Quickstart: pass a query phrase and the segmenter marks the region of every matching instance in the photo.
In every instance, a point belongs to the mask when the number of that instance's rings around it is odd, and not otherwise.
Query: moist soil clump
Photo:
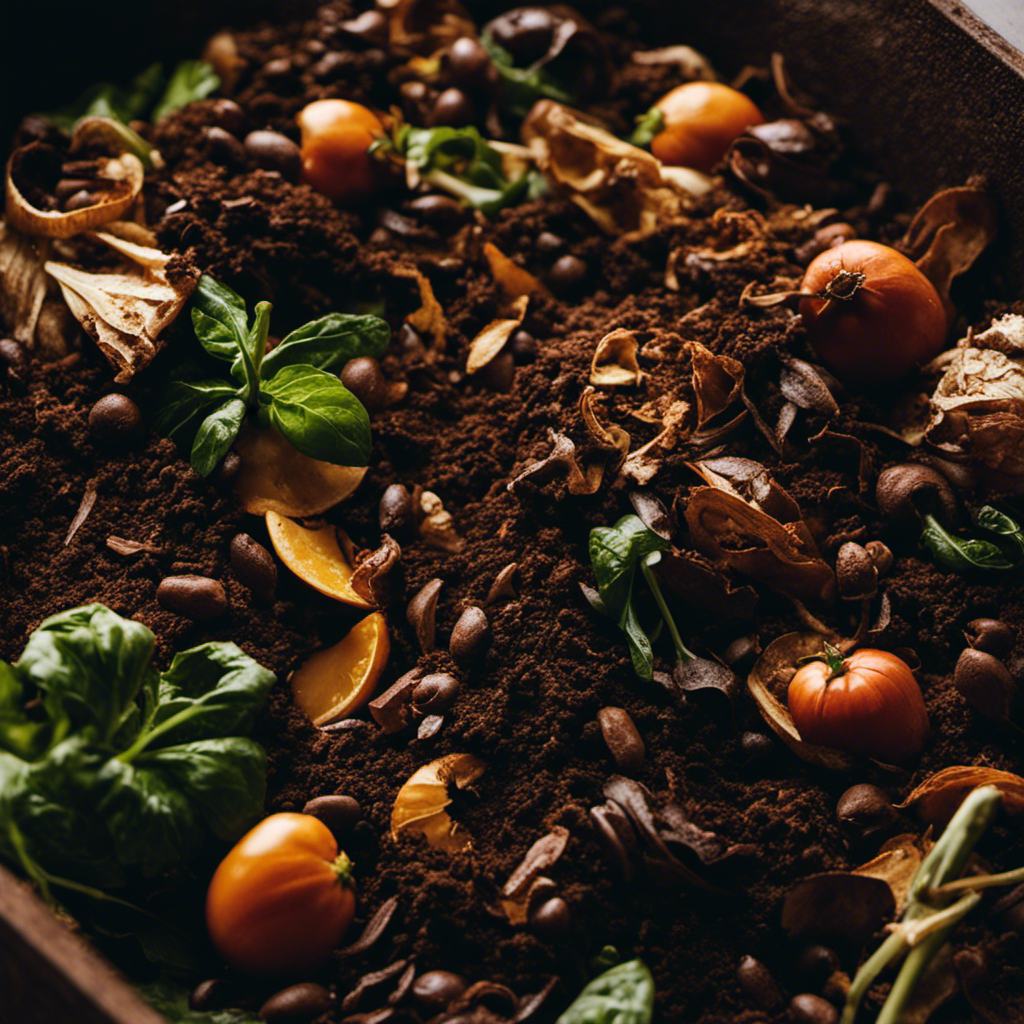
[[[6,460],[0,483],[0,656],[13,661],[43,617],[95,600],[152,628],[161,668],[176,651],[209,640],[232,640],[279,677],[254,735],[269,753],[267,811],[299,811],[312,798],[341,793],[357,799],[364,815],[342,842],[355,864],[359,916],[346,941],[392,896],[398,906],[385,934],[368,952],[341,958],[315,978],[337,991],[333,1021],[361,975],[400,959],[533,993],[559,979],[538,1020],[552,1020],[580,989],[603,946],[643,958],[656,977],[658,1021],[784,1021],[785,1011],[757,1007],[736,979],[741,957],[757,957],[791,996],[809,989],[798,963],[804,942],[785,937],[779,919],[783,896],[810,873],[849,869],[874,855],[886,837],[922,828],[908,812],[867,841],[840,828],[835,803],[850,785],[872,782],[898,803],[925,777],[950,764],[979,764],[1020,773],[1020,745],[968,708],[951,681],[966,623],[980,616],[999,617],[1019,635],[1024,626],[1024,586],[979,584],[935,568],[918,548],[916,531],[883,521],[873,503],[873,476],[907,456],[903,443],[861,424],[884,423],[896,392],[842,395],[838,417],[802,410],[784,443],[773,445],[749,415],[720,450],[764,463],[795,500],[828,564],[846,541],[884,540],[897,559],[880,584],[891,609],[876,646],[914,649],[932,733],[923,753],[908,771],[865,763],[853,772],[830,772],[798,760],[769,731],[749,696],[700,691],[681,699],[635,676],[619,629],[592,611],[580,587],[593,585],[588,533],[632,511],[632,483],[572,496],[561,473],[518,476],[551,453],[553,430],[573,440],[580,463],[608,456],[589,435],[578,408],[596,344],[615,327],[636,332],[643,380],[606,398],[608,415],[644,444],[662,429],[628,414],[659,395],[694,404],[689,341],[743,362],[747,394],[764,422],[774,425],[786,401],[779,384],[780,352],[813,359],[797,321],[740,309],[743,289],[803,276],[797,250],[813,232],[779,219],[753,254],[724,261],[692,259],[678,275],[678,291],[665,288],[665,265],[674,249],[723,251],[736,243],[729,215],[745,216],[753,200],[732,179],[720,178],[687,219],[639,240],[608,239],[573,204],[550,195],[465,223],[454,237],[418,220],[397,184],[358,208],[345,209],[274,172],[216,165],[204,150],[203,129],[216,124],[215,100],[170,114],[152,134],[168,165],[146,192],[160,246],[255,301],[272,300],[277,336],[331,310],[383,312],[395,334],[380,363],[386,379],[408,385],[406,397],[373,413],[371,466],[355,495],[325,515],[364,552],[379,547],[379,498],[395,482],[438,494],[466,545],[452,554],[410,532],[401,536],[404,595],[386,611],[392,650],[380,691],[411,669],[455,674],[462,690],[436,734],[386,734],[364,713],[343,730],[318,730],[293,702],[286,679],[311,651],[337,642],[361,614],[316,593],[281,566],[273,597],[254,596],[230,567],[231,540],[243,531],[271,550],[263,520],[241,511],[224,470],[202,480],[175,446],[152,432],[129,452],[110,452],[89,432],[89,411],[114,388],[108,367],[90,340],[60,362],[0,368],[0,437]],[[270,128],[298,141],[294,115],[311,100],[338,95],[386,109],[394,100],[386,54],[338,29],[350,10],[329,3],[309,22],[236,34],[243,71],[234,95],[251,130]],[[626,882],[599,839],[590,815],[617,769],[602,736],[597,713],[608,706],[628,711],[647,752],[635,779],[738,852],[711,865],[689,864],[713,890],[656,882],[640,869]],[[479,253],[487,241],[542,280],[565,254],[586,267],[572,295],[536,295],[521,326],[532,337],[502,374],[464,372],[469,342],[501,309],[501,294]],[[390,837],[391,807],[400,786],[421,764],[456,751],[480,756],[488,768],[450,811],[473,838],[472,852],[449,855],[412,836]],[[672,598],[681,631],[699,654],[717,656],[742,635],[762,649],[780,634],[805,627],[792,601],[760,585],[747,601],[683,590]],[[568,830],[568,846],[549,873],[572,915],[566,937],[554,942],[509,924],[499,905],[500,888],[533,843],[558,825]],[[617,62],[628,66],[613,97],[593,109],[621,132],[672,84],[663,67],[631,64],[627,18],[609,15]],[[227,612],[196,624],[160,606],[155,593],[162,578],[183,573],[213,577],[227,589]],[[1021,991],[1019,938],[970,923],[956,935],[1002,991]],[[690,549],[682,509],[698,480],[682,451],[668,451],[643,491],[670,512],[675,546]],[[866,206],[874,181],[853,163],[849,179],[860,198],[841,213],[865,238],[897,239],[908,216]],[[151,368],[122,389],[150,416],[156,387],[192,336],[183,315]],[[441,579],[436,650],[423,655],[404,613],[408,600],[433,578]],[[447,652],[451,630],[468,605],[485,606],[491,640],[474,660],[457,664]],[[403,324],[420,302],[410,269],[426,275],[448,321],[445,349]],[[1000,822],[981,850],[1003,871],[1024,860],[1020,831]],[[845,636],[857,630],[859,604],[812,609]],[[197,901],[222,848],[176,882]],[[512,562],[514,594],[485,604],[496,576]],[[984,328],[991,315],[965,290],[962,320]],[[933,1021],[968,1021],[972,1013],[960,998],[935,1013]],[[862,949],[836,941],[841,968],[852,977]],[[691,556],[721,591],[726,577],[702,555]],[[671,670],[671,649],[665,637],[655,645],[657,670]],[[96,501],[72,537],[68,528],[89,492]],[[728,573],[730,593],[751,582]],[[141,542],[126,554],[111,538]],[[1008,665],[1020,678],[1021,650]],[[344,58],[323,64],[325,48]]]

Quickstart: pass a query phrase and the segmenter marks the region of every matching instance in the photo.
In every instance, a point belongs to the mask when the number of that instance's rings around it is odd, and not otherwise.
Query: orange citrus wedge
[[[385,617],[375,611],[356,624],[340,642],[309,657],[291,676],[291,688],[296,702],[317,726],[351,715],[369,701],[387,662],[390,649]]]
[[[285,565],[297,576],[322,594],[358,608],[368,609],[373,607],[351,587],[353,568],[340,547],[335,528],[329,524],[318,529],[308,529],[276,512],[267,512],[265,520],[274,549]]]
[[[461,790],[483,775],[486,765],[482,760],[470,754],[450,754],[424,765],[415,772],[400,789],[393,806],[391,821],[391,833],[395,840],[402,831],[423,834],[431,846],[453,853],[469,849],[472,844],[470,835],[449,817],[446,810],[452,801],[450,786]]]

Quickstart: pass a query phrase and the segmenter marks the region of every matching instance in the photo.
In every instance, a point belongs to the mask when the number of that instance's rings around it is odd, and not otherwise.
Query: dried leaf
[[[366,951],[375,945],[386,929],[398,907],[398,896],[392,896],[381,905],[368,922],[360,938],[348,946],[337,951],[335,955],[339,957],[352,956]]]
[[[638,851],[637,835],[628,817],[618,803],[608,799],[604,805],[592,807],[590,811],[590,817],[615,867],[619,869],[625,881],[629,882],[633,875],[633,859]]]
[[[603,447],[616,450],[624,457],[628,451],[630,442],[630,436],[626,431],[614,424],[605,425],[599,420],[596,410],[599,406],[600,399],[598,394],[592,386],[588,385],[581,394],[579,405],[579,409],[585,425],[596,442]]]
[[[521,1024],[533,1017],[542,1006],[560,980],[557,976],[552,976],[539,992],[522,998],[512,1019],[512,1024]]]
[[[421,336],[430,335],[433,339],[433,349],[435,353],[444,352],[446,342],[447,324],[442,307],[436,298],[429,280],[420,271],[410,267],[398,267],[391,272],[396,276],[413,280],[419,290],[421,306],[407,317],[407,321]]]
[[[504,254],[491,241],[483,245],[483,251],[493,277],[507,301],[514,302],[525,296],[536,295],[550,297],[551,293],[543,283]]]
[[[894,837],[886,842],[877,856],[870,861],[854,869],[855,874],[881,879],[887,883],[892,891],[896,905],[895,918],[902,914],[913,879],[921,863],[933,844],[928,831],[924,836],[905,834]]]
[[[799,883],[787,893],[783,903],[781,924],[791,937],[809,937],[858,944],[866,942],[885,922],[893,919],[895,912],[895,899],[889,885],[879,878],[847,872],[828,872],[810,876]]]
[[[545,458],[530,465],[508,483],[507,489],[514,493],[521,484],[527,481],[540,485],[560,475],[567,479],[569,493],[575,495],[587,495],[595,493],[600,486],[604,471],[602,462],[589,465],[585,476],[576,460],[576,448],[574,443],[565,435],[548,428],[548,434],[553,447],[551,453]]]
[[[903,249],[935,287],[943,303],[950,325],[956,319],[956,310],[950,298],[950,287],[954,279],[969,268],[996,236],[998,225],[996,209],[987,189],[971,186],[961,186],[940,191],[918,212],[908,229],[902,243]]]
[[[736,456],[725,456],[688,464],[710,485],[739,497],[782,523],[800,522],[801,518],[800,508],[792,498],[775,480],[760,462]]]
[[[999,789],[1002,795],[1002,807],[1009,815],[1024,812],[1024,778],[1009,772],[983,766],[951,766],[937,772],[916,787],[902,803],[895,805],[901,809],[912,807],[922,820],[937,827],[942,827],[949,821],[964,799],[972,790],[980,786],[991,785]]]
[[[458,0],[379,0],[378,5],[388,19],[388,49],[391,54],[406,57],[415,55],[430,56],[446,48],[457,39],[466,36],[476,38],[476,27],[469,13]]]
[[[89,481],[78,509],[71,523],[64,541],[64,547],[69,545],[77,532],[87,518],[93,507],[97,498],[97,490],[94,481]]]
[[[706,564],[701,556],[693,551],[674,549],[663,553],[655,571],[659,579],[672,591],[695,610],[714,620],[752,620],[758,599],[757,592],[748,585],[736,587],[724,573]]]
[[[763,718],[769,726],[797,756],[806,761],[834,770],[849,770],[857,764],[851,756],[839,751],[807,743],[801,739],[788,708],[775,697],[774,689],[787,685],[797,670],[800,659],[821,653],[824,640],[835,641],[836,637],[824,637],[820,634],[794,632],[779,637],[770,644],[755,664],[747,679],[747,686]]]
[[[421,721],[417,729],[417,739],[422,741],[431,738],[439,732],[444,722],[444,717],[441,715],[426,715]]]
[[[420,494],[419,513],[422,517],[418,526],[421,536],[431,545],[452,553],[457,553],[465,548],[465,540],[456,531],[451,514],[445,510],[443,503],[439,496],[430,491],[425,490]]]
[[[602,338],[597,345],[591,361],[590,376],[590,384],[601,387],[628,386],[637,386],[641,383],[643,375],[637,360],[638,344],[634,333],[621,328],[617,328]]]
[[[674,532],[674,526],[668,511],[659,499],[650,493],[639,491],[631,491],[628,496],[635,512],[647,528],[660,536],[665,540],[671,542]]]
[[[350,1013],[356,1010],[365,994],[375,988],[380,986],[394,978],[405,970],[407,965],[406,960],[400,960],[392,963],[382,969],[370,972],[362,976],[354,987],[343,999],[340,1004],[341,1013]]]
[[[672,671],[672,681],[677,688],[685,693],[708,691],[720,693],[733,704],[739,691],[739,681],[731,669],[715,660],[697,657],[684,662],[677,662]]]
[[[471,342],[467,358],[466,369],[467,374],[475,373],[484,367],[500,353],[513,333],[521,326],[529,300],[529,295],[521,295],[513,304],[514,319],[495,319],[484,328]]]
[[[780,389],[784,397],[801,409],[810,410],[829,416],[839,415],[839,408],[833,396],[816,368],[809,363],[791,356],[783,356],[783,367],[780,374]]]
[[[701,342],[689,341],[684,345],[692,360],[692,380],[697,402],[697,425],[700,430],[710,421],[730,407],[740,396],[745,373],[742,363],[728,356],[712,354]]]
[[[555,826],[551,832],[537,840],[529,849],[502,889],[502,894],[507,897],[514,897],[523,891],[542,871],[546,871],[558,861],[565,849],[569,838],[569,831],[563,826]]]
[[[661,163],[649,153],[620,140],[605,130],[583,121],[567,108],[550,100],[539,100],[523,123],[521,131],[523,141],[533,153],[540,168],[554,188],[582,209],[601,229],[610,234],[649,234],[661,225],[681,220],[691,195],[665,177]],[[693,190],[706,189],[709,185],[692,178]]]
[[[686,432],[690,406],[686,401],[674,400],[669,404],[662,417],[663,430],[654,438],[640,448],[629,454],[620,469],[620,477],[631,480],[642,486],[649,483],[660,467],[660,460],[654,457],[663,450],[674,448],[678,441]]]
[[[36,326],[47,290],[47,280],[43,265],[48,257],[51,243],[45,239],[36,239],[16,231],[10,226],[0,221],[0,318],[17,341],[31,349],[36,347]]]

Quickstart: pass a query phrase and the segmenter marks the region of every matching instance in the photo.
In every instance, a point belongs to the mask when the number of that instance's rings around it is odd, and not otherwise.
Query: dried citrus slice
[[[267,512],[265,520],[274,549],[285,565],[302,580],[325,595],[359,608],[369,609],[373,606],[357,593],[351,586],[353,567],[340,546],[335,528],[329,524],[318,529],[308,529],[276,512]]]
[[[308,516],[320,514],[351,495],[361,482],[366,472],[366,467],[344,467],[310,458],[295,450],[276,429],[254,427],[246,425],[235,440],[235,447],[241,459],[241,467],[235,485],[236,493],[246,511],[257,515],[270,511],[290,516]]]
[[[467,850],[472,846],[471,836],[451,819],[446,810],[452,801],[449,788],[463,789],[482,775],[486,766],[482,760],[470,754],[450,754],[424,765],[415,772],[400,789],[393,806],[391,821],[391,835],[396,840],[401,832],[422,833],[430,845],[451,853]]]
[[[374,612],[356,624],[340,642],[309,657],[291,677],[291,688],[296,702],[317,726],[352,714],[368,702],[374,691],[388,659],[390,647],[385,618],[380,612]]]

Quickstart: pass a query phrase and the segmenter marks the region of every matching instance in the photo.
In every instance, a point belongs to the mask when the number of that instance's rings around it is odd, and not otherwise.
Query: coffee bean
[[[412,691],[411,698],[415,710],[426,715],[443,713],[451,707],[460,692],[461,686],[458,680],[449,673],[433,673],[423,677]]]
[[[214,1011],[224,1009],[232,1005],[237,995],[234,985],[226,979],[216,978],[201,982],[190,994],[188,1000],[189,1008],[196,1011]]]
[[[635,775],[642,767],[645,756],[645,746],[629,714],[623,709],[615,707],[605,707],[598,712],[598,719],[604,740],[619,770],[626,775]]]
[[[790,1018],[794,1024],[836,1024],[839,1018],[838,1013],[833,1005],[817,995],[806,993],[795,996],[790,1002],[788,1010]]]
[[[489,28],[492,38],[515,59],[516,65],[530,65],[547,52],[551,44],[555,27],[555,19],[546,9],[538,7],[522,7],[507,12],[491,22]]]
[[[158,603],[167,610],[195,621],[206,621],[222,614],[227,609],[227,597],[223,585],[215,579],[197,575],[181,575],[164,578],[158,586],[156,594]]]
[[[309,800],[304,806],[302,812],[317,818],[327,826],[339,843],[362,818],[362,810],[358,801],[348,795],[326,795]]]
[[[277,578],[277,568],[272,557],[266,548],[246,533],[239,533],[232,540],[230,546],[230,563],[240,581],[256,596],[269,600],[275,592]]]
[[[319,81],[330,81],[341,76],[346,68],[353,68],[359,59],[350,51],[333,51],[323,55],[310,69],[310,73]]]
[[[401,534],[412,524],[412,499],[406,487],[401,484],[396,483],[388,486],[380,500],[379,507],[379,523],[381,531],[391,534]]]
[[[238,454],[233,451],[229,451],[220,462],[215,470],[214,475],[217,481],[225,484],[230,483],[234,480],[241,468],[241,460]]]
[[[448,233],[455,230],[466,221],[466,211],[451,197],[436,195],[425,195],[413,200],[408,204],[411,211],[423,222],[443,233]]]
[[[83,189],[68,197],[63,204],[63,208],[64,212],[73,212],[77,210],[85,209],[96,205],[99,199],[93,192]]]
[[[547,282],[556,295],[565,296],[577,292],[585,281],[589,271],[588,265],[581,259],[573,255],[566,255],[559,258],[550,269],[547,276]]]
[[[859,784],[850,788],[841,796],[837,806],[837,817],[841,826],[850,834],[856,836],[867,836],[875,834],[888,828],[896,818],[896,813],[886,794],[879,787],[869,784]]]
[[[727,665],[733,668],[750,667],[760,652],[760,644],[756,634],[750,634],[735,639],[726,647],[723,653],[723,659]]]
[[[145,430],[141,413],[134,401],[122,394],[110,394],[100,399],[91,409],[88,418],[90,433],[96,443],[106,449],[113,451],[124,451],[137,447],[144,438]]]
[[[211,126],[204,129],[203,134],[203,144],[206,155],[212,162],[225,166],[236,166],[244,163],[246,154],[243,144],[234,135],[222,128],[215,126]]]
[[[476,375],[477,382],[488,389],[503,394],[508,393],[513,387],[515,375],[515,362],[512,353],[508,351],[503,351],[496,356],[479,371]]]
[[[981,617],[973,620],[967,624],[964,635],[969,645],[974,649],[985,652],[1001,660],[1006,658],[1013,650],[1016,638],[1013,629],[1001,620]]]
[[[380,407],[383,402],[386,391],[386,382],[378,363],[374,358],[365,356],[352,359],[347,362],[340,375],[341,381],[369,411],[374,411]]]
[[[961,653],[954,670],[954,686],[971,707],[987,717],[998,720],[1008,717],[1015,690],[1013,679],[1003,663],[994,655],[978,649],[968,648]]]
[[[292,66],[291,61],[287,58],[276,58],[264,64],[262,68],[263,74],[270,78],[283,78],[291,75],[292,71]]]
[[[458,663],[469,663],[481,652],[488,642],[490,634],[489,622],[484,611],[476,606],[469,606],[461,614],[452,631],[449,647],[450,654]]]
[[[820,991],[828,980],[840,967],[840,961],[835,952],[826,946],[818,944],[812,944],[803,949],[794,962],[794,968],[804,979],[806,983]]]
[[[571,912],[565,900],[560,897],[554,897],[540,904],[529,916],[529,926],[532,932],[546,942],[554,943],[564,939],[569,935],[572,925],[572,917]]]
[[[516,365],[526,365],[535,361],[539,351],[538,341],[527,330],[519,329],[512,335],[507,349],[511,354]]]
[[[849,600],[861,600],[874,596],[877,592],[878,570],[871,556],[865,548],[854,542],[846,542],[840,547],[835,567],[837,586],[840,597]]]
[[[537,236],[535,244],[538,251],[543,254],[551,256],[565,248],[565,241],[559,236],[547,231],[543,231]]]
[[[448,64],[453,77],[462,85],[478,85],[483,81],[491,64],[490,56],[478,41],[469,37],[462,37],[451,44],[448,53]]]
[[[404,114],[408,120],[417,121],[428,118],[432,110],[433,94],[422,81],[403,82],[399,89]]]
[[[227,98],[217,98],[211,105],[210,112],[218,126],[237,137],[241,137],[245,127],[245,113],[239,104]]]
[[[472,123],[474,119],[475,113],[472,101],[468,95],[460,89],[454,87],[442,91],[434,102],[429,119],[431,126],[445,126],[462,127]]]
[[[259,1017],[269,1024],[306,1024],[327,1012],[331,1007],[330,993],[326,988],[318,984],[306,982],[294,985],[280,991],[265,1002],[259,1012]]]
[[[245,137],[244,150],[259,168],[280,173],[284,179],[293,183],[298,181],[302,171],[302,160],[300,148],[296,143],[283,134],[267,130],[252,131]]]
[[[775,746],[770,737],[762,733],[754,732],[744,732],[740,739],[740,745],[748,764],[762,764],[771,758],[775,751]]]
[[[748,955],[741,959],[736,971],[737,980],[748,997],[760,1008],[766,1010],[775,1010],[783,1004],[782,994],[770,971],[762,962]]]
[[[412,995],[419,1008],[426,1014],[431,1015],[438,1014],[447,1008],[449,1004],[464,993],[468,985],[461,976],[445,970],[432,970],[421,975],[413,982]]]
[[[351,20],[340,23],[339,27],[348,34],[369,42],[376,46],[386,46],[388,42],[388,24],[385,15],[377,10],[371,9]]]

